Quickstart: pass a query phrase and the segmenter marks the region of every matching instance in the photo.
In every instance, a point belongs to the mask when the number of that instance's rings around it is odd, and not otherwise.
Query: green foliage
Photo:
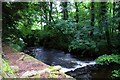
[[[112,71],[112,75],[113,79],[115,76],[116,78],[120,77],[120,69],[116,70],[114,70]]]
[[[4,60],[3,61],[3,70],[7,73],[14,74],[14,72],[10,67],[8,62]]]
[[[73,33],[75,32],[75,24],[71,22],[69,22],[65,20],[59,19],[61,20],[57,20],[54,24],[52,23],[48,26],[45,27],[47,28],[43,31],[40,31],[39,37],[40,41],[43,40],[46,42],[43,42],[44,44],[52,48],[63,49],[68,49],[69,42],[71,41]]]
[[[96,59],[97,64],[104,65],[106,65],[113,66],[108,64],[113,63],[120,64],[120,55],[112,54],[110,55],[105,55],[101,56]],[[113,78],[120,77],[120,69],[116,70],[113,70],[112,72],[112,76]]]
[[[81,39],[77,38],[79,39],[74,39],[71,43],[69,47],[70,51],[72,48],[72,50],[79,49],[87,49],[88,50],[97,48],[96,47],[96,43],[94,41],[87,39],[83,40],[85,39]]]
[[[55,74],[50,73],[48,76],[48,78],[57,78],[59,77]]]
[[[118,51],[119,44],[118,46],[116,46],[116,40],[113,44],[112,41],[113,37],[114,39],[115,40],[119,32],[119,11],[115,10],[120,6],[116,3],[114,6],[113,3],[93,3],[94,7],[92,7],[91,3],[76,3],[79,5],[75,7],[75,3],[66,3],[65,2],[66,6],[60,5],[54,3],[53,2],[51,6],[48,2],[39,3],[35,2],[37,3],[3,3],[3,30],[3,41],[7,40],[6,41],[7,43],[8,39],[12,44],[10,45],[21,51],[20,47],[24,47],[23,43],[24,44],[30,46],[34,46],[39,45],[37,46],[44,45],[52,47],[50,48],[55,48],[59,49],[63,48],[70,51],[73,50],[86,50],[96,52],[103,52],[108,53],[104,51],[104,47],[106,50],[106,45],[114,45],[118,48],[115,50]],[[65,17],[66,14],[66,20],[62,20],[63,16]],[[76,23],[77,18],[78,19],[79,19],[78,23]],[[91,15],[91,12],[93,12],[93,15]],[[94,21],[91,25],[92,20]],[[75,10],[78,8],[78,11]],[[78,14],[78,16],[75,15]],[[58,7],[55,6],[57,5]]]
[[[69,46],[69,50],[73,50],[80,49],[85,50],[83,49],[90,50],[94,50],[95,51],[96,50],[97,52],[97,46],[96,48],[97,44],[96,46],[96,41],[92,39],[90,35],[91,29],[90,27],[82,27],[80,28],[79,26],[79,30],[76,31],[74,37]],[[77,26],[78,26],[78,25],[77,24]]]
[[[58,31],[60,31],[64,34],[73,34],[76,30],[76,28],[75,23],[69,21],[69,22],[66,20],[64,20],[60,19],[62,20],[57,20],[57,22],[54,26],[54,28],[58,29]]]
[[[16,36],[12,37],[9,37],[5,40],[7,44],[16,50],[21,51],[22,51],[25,46],[24,42],[21,38],[17,38]]]
[[[11,68],[8,61],[3,59],[2,58],[2,63],[3,63],[1,67],[3,68],[0,68],[1,73],[0,74],[0,78],[4,79],[3,80],[7,78],[16,78],[16,75],[15,75],[13,70]]]
[[[55,67],[53,66],[48,66],[49,69],[53,69]]]
[[[110,55],[105,55],[101,56],[96,59],[97,64],[99,64],[103,65],[107,64],[107,65],[111,63],[115,63],[120,64],[120,55],[112,54]]]
[[[15,44],[11,43],[10,46],[11,47],[16,50],[19,51],[23,50],[22,47],[17,44]]]
[[[38,3],[19,3],[15,3],[9,2],[11,3],[3,3],[2,6],[2,10],[3,29],[3,33],[2,40],[6,42],[10,43],[10,46],[18,50],[22,50],[25,46],[29,47],[38,46],[46,46],[51,48],[55,48],[59,49],[73,51],[80,50],[96,52],[104,54],[111,52],[115,54],[101,56],[96,59],[97,63],[102,65],[106,64],[115,63],[120,64],[120,56],[116,54],[120,52],[120,47],[119,43],[120,39],[120,4],[118,3],[111,3],[107,2],[101,3],[94,2],[92,7],[91,3],[76,3],[79,5],[75,7],[75,3],[71,2],[70,3],[66,2],[65,5],[59,5],[56,3],[52,3],[52,5],[51,6],[48,2]],[[119,75],[119,71],[114,71],[112,72],[116,74],[112,76],[116,76]],[[75,21],[78,20],[78,22]]]

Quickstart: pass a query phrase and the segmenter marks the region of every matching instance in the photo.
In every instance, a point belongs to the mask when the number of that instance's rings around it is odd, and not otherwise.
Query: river
[[[100,74],[96,75],[96,72],[92,73],[92,75],[90,69],[93,69],[96,64],[95,60],[91,59],[83,59],[77,58],[74,56],[70,54],[72,53],[65,53],[64,51],[52,49],[46,49],[42,47],[36,47],[38,48],[32,47],[30,48],[29,48],[23,51],[26,53],[33,56],[37,59],[49,65],[54,66],[59,65],[63,68],[60,71],[65,73],[69,75],[74,77],[75,78],[83,78],[80,80],[92,80],[90,79],[96,76],[100,77],[105,75],[107,73],[103,73],[108,70],[106,69]],[[98,73],[102,72],[100,71],[102,70],[98,71],[97,72]],[[109,72],[108,76],[110,74]]]

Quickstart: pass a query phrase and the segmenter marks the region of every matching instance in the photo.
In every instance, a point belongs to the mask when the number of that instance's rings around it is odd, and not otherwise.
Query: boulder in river
[[[75,71],[70,71],[66,72],[66,74],[71,76],[77,79],[86,80],[91,80],[92,76],[91,78],[91,70],[95,69],[97,65],[87,65],[87,66],[80,68],[73,70]]]

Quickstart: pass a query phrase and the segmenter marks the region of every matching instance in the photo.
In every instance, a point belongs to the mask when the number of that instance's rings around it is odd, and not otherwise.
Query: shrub
[[[111,63],[115,63],[120,64],[120,55],[113,54],[109,55],[104,54],[106,55],[101,56],[96,59],[97,64],[98,64],[102,65],[107,64],[107,65]]]
[[[120,77],[120,69],[116,70],[113,70],[112,73],[112,77]]]
[[[110,54],[112,55],[105,55],[101,56],[96,59],[97,64],[103,65],[107,65],[106,64],[110,66],[112,66],[108,64],[113,63],[120,64],[120,55],[114,54]],[[120,77],[120,69],[116,70],[113,70],[112,72],[112,76],[113,78]]]

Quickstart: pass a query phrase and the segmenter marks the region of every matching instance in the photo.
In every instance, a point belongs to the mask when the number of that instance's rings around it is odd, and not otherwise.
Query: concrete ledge
[[[5,56],[5,60],[6,59],[10,62],[10,66],[13,66],[10,68],[14,69],[15,73],[18,79],[19,78],[72,78],[73,80],[73,77],[69,76],[64,73],[62,73],[60,72],[61,66],[50,66],[34,58],[33,57],[26,54],[22,52],[16,51],[13,50],[13,49],[6,45],[3,45],[3,52]]]

